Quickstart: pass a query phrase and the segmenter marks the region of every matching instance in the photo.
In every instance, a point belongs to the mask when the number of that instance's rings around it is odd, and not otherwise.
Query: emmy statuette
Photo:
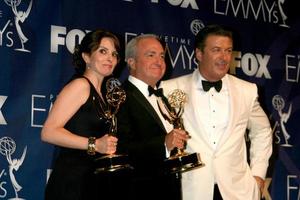
[[[99,101],[100,109],[98,109],[99,114],[107,120],[110,124],[109,134],[115,137],[117,130],[117,122],[116,113],[118,112],[120,104],[124,102],[126,98],[126,92],[121,88],[121,84],[119,80],[114,78],[109,78],[106,83],[106,87],[107,91],[106,98],[107,104],[102,99],[98,99]],[[96,168],[95,173],[108,172],[114,172],[119,170],[134,169],[129,163],[128,155],[110,154],[95,159],[96,164]]]
[[[173,125],[174,128],[180,129],[184,129],[183,121],[181,116],[182,116],[184,109],[184,105],[187,100],[186,94],[182,90],[176,89],[169,94],[167,99],[159,98],[158,101],[158,106],[162,115],[169,123]],[[175,173],[181,173],[185,172],[204,166],[200,158],[200,153],[188,153],[181,149],[177,148],[175,154],[170,156],[169,158],[165,160],[165,165],[168,172]]]

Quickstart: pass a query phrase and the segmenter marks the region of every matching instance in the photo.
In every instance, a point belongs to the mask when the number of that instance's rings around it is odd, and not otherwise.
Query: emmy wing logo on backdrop
[[[284,4],[285,0],[278,0],[278,6],[282,21],[283,22],[278,25],[284,27],[290,28],[289,27],[286,23],[287,17],[284,12],[282,6]]]
[[[24,34],[21,28],[20,23],[24,23],[30,13],[32,6],[32,1],[34,0],[31,0],[26,11],[24,11],[18,10],[18,7],[22,1],[20,0],[4,0],[5,3],[10,7],[11,7],[13,13],[15,17],[14,18],[15,25],[19,39],[22,47],[20,48],[15,49],[15,50],[25,52],[30,52],[29,50],[25,49],[24,45],[28,40],[28,39]]]
[[[289,28],[290,26],[285,22],[289,19],[284,10],[288,11],[288,8],[284,8],[285,0],[248,0],[244,1],[238,0],[240,1],[230,0],[214,0],[214,14],[227,16],[244,19],[245,20],[250,20],[261,21],[261,22],[277,24],[282,27]]]
[[[12,138],[8,137],[4,137],[0,138],[0,153],[4,156],[6,157],[8,163],[9,175],[15,194],[15,197],[11,198],[8,199],[11,200],[25,200],[25,199],[18,197],[18,193],[22,188],[22,186],[18,184],[14,174],[14,171],[18,171],[19,168],[22,164],[25,158],[27,150],[27,147],[24,148],[23,153],[20,159],[12,159],[11,155],[15,152],[16,148],[16,144],[14,140]]]
[[[280,137],[276,134],[277,139],[278,139],[277,143],[281,144],[281,146],[286,147],[292,147],[291,143],[290,145],[289,143],[290,135],[287,131],[285,127],[285,125],[287,122],[291,114],[292,108],[292,104],[290,104],[287,112],[283,112],[283,110],[285,106],[285,102],[283,98],[279,95],[275,95],[272,99],[272,104],[275,110],[277,110],[279,117],[279,121],[276,121],[275,126],[274,124],[273,132],[278,127],[280,127],[284,138],[284,143],[281,143],[281,141]]]

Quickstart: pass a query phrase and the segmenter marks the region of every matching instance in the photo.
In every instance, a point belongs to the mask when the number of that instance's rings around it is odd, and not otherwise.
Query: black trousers
[[[213,200],[223,200],[222,196],[221,195],[217,184],[215,184],[214,187]]]

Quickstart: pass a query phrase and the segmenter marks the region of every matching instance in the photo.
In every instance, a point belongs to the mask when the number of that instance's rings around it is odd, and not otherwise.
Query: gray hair
[[[129,58],[134,58],[136,57],[137,49],[137,45],[140,40],[146,38],[153,38],[158,40],[159,42],[160,40],[160,39],[157,35],[153,34],[142,34],[132,39],[127,43],[125,51],[125,61],[127,62]]]

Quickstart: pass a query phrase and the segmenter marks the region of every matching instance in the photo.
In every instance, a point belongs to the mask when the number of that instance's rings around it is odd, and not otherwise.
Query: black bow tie
[[[202,86],[204,91],[209,91],[211,87],[214,87],[218,93],[221,89],[222,87],[222,80],[217,81],[215,82],[211,82],[202,80]]]
[[[154,87],[148,86],[149,96],[151,96],[153,94],[158,97],[163,97],[164,96],[163,93],[163,89],[162,88],[156,89],[152,88]]]
[[[153,93],[156,97],[160,97],[163,102],[168,109],[171,110],[172,108],[169,103],[167,98],[163,95],[163,90],[162,88],[156,89],[152,88],[154,87],[148,86],[149,95],[150,97]]]

